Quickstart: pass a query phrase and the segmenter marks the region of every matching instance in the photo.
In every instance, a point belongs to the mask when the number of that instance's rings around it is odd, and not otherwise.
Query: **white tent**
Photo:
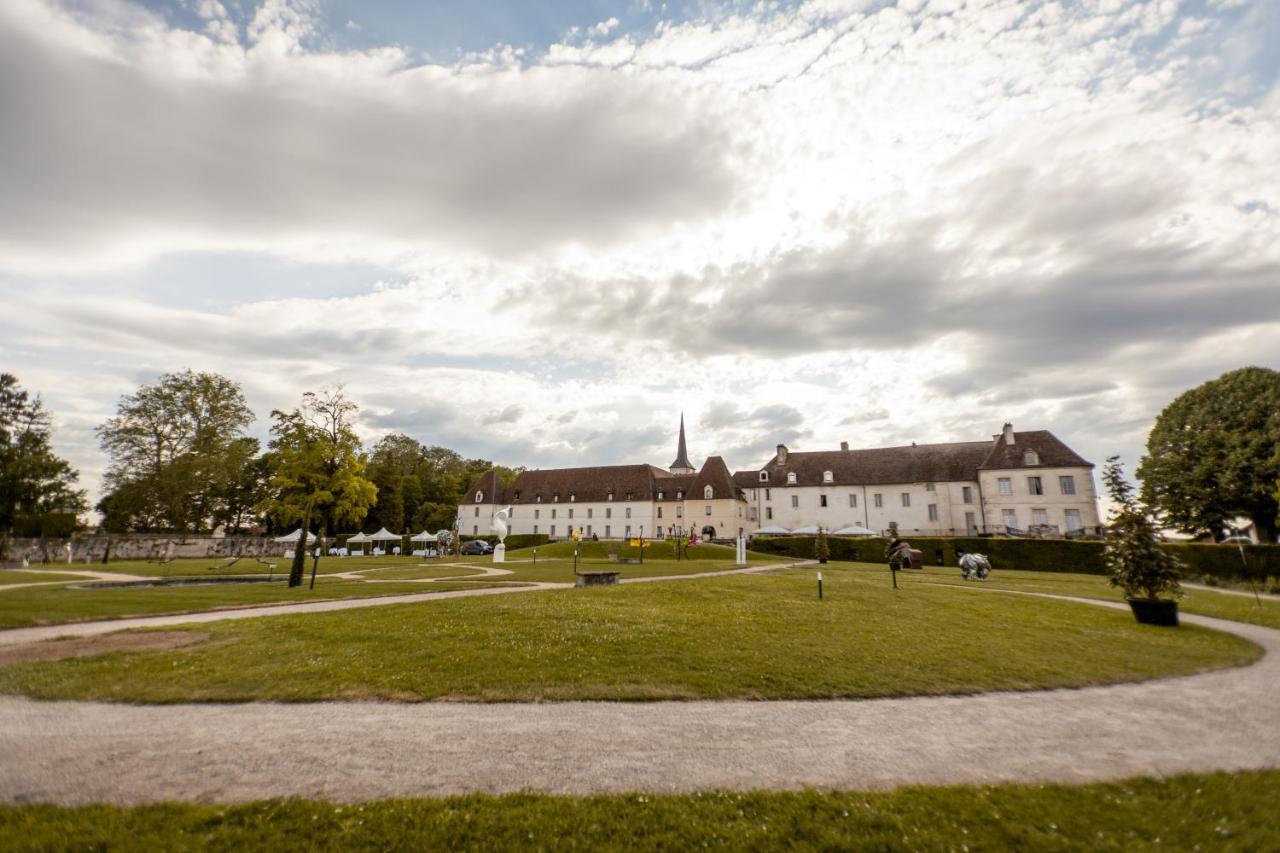
[[[297,544],[303,529],[299,528],[288,534],[274,538],[274,542],[283,542]],[[312,533],[308,533],[307,538],[308,545],[317,537]]]
[[[370,541],[368,536],[360,532],[355,535],[348,537],[344,547],[350,551],[352,545],[358,545],[360,554],[363,555],[364,551],[364,543]]]
[[[392,533],[384,527],[368,537],[368,541],[376,543],[383,542],[393,542],[398,544],[402,542],[402,535]]]
[[[778,526],[767,526],[754,531],[753,535],[785,535],[790,533],[791,531],[785,528]]]
[[[876,532],[860,525],[852,525],[835,531],[835,535],[866,536],[877,536]]]
[[[792,534],[801,535],[817,535],[819,531],[818,526],[804,526],[806,527],[797,528],[791,531]]]
[[[411,542],[428,542],[435,543],[437,540],[437,534],[434,534],[426,530],[425,530],[409,538]]]

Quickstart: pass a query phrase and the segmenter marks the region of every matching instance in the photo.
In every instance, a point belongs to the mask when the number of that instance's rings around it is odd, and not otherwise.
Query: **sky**
[[[55,448],[78,467],[94,501],[106,461],[93,433],[125,393],[181,368],[219,372],[241,382],[265,438],[270,409],[297,406],[302,392],[340,383],[361,407],[359,430],[369,443],[392,431],[507,465],[670,464],[682,411],[694,463],[718,453],[735,469],[760,467],[780,442],[797,451],[988,439],[1008,420],[1017,429],[1050,429],[1095,464],[1118,452],[1133,469],[1155,414],[1179,392],[1237,367],[1280,363],[1280,0],[1055,3],[945,0],[764,2],[292,0],[6,0],[0,4],[0,367],[40,394],[56,417]]]

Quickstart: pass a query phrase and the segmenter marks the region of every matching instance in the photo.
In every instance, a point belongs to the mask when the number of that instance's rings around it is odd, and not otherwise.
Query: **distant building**
[[[753,527],[798,528],[818,525],[832,532],[855,525],[884,533],[894,521],[903,534],[932,535],[975,535],[985,533],[1036,533],[1044,535],[1096,532],[1100,522],[1092,466],[1047,430],[1016,433],[1008,423],[989,441],[850,450],[847,443],[834,451],[794,452],[779,444],[775,456],[760,469],[735,473],[734,481],[748,499],[748,523]]]
[[[585,538],[624,539],[642,536],[655,539],[694,535],[707,539],[731,539],[750,530],[747,524],[747,505],[722,457],[708,456],[700,469],[694,469],[688,459],[684,425],[681,417],[676,459],[667,470],[644,464],[534,470],[522,472],[508,488],[501,488],[494,471],[487,472],[470,488],[458,508],[464,535],[488,535],[493,515],[504,506],[512,506],[509,534],[545,534],[554,539],[568,538],[575,529]]]
[[[676,459],[667,470],[644,464],[525,471],[505,490],[491,470],[472,485],[458,509],[464,535],[487,535],[496,510],[511,505],[511,534],[543,533],[554,539],[568,538],[575,529],[587,538],[610,539],[686,536],[726,539],[772,526],[790,530],[819,526],[831,532],[855,526],[885,533],[894,521],[903,534],[930,535],[1027,534],[1051,535],[1096,533],[1100,523],[1092,466],[1047,430],[1015,433],[1010,423],[989,441],[868,449],[797,452],[779,444],[775,456],[761,468],[731,474],[722,457],[712,455],[695,471],[688,459],[684,424],[681,418]]]

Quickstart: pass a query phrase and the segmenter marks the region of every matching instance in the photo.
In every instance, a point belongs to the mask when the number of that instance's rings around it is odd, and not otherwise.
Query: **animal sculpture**
[[[497,511],[491,524],[491,529],[495,532],[500,543],[504,543],[505,537],[507,536],[509,528],[508,523],[510,519],[512,511],[512,507],[509,506]]]
[[[967,580],[986,580],[992,570],[989,560],[985,555],[978,553],[966,553],[959,560],[963,578]]]

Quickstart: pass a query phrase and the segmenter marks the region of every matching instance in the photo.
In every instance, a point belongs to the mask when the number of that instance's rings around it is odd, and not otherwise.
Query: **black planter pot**
[[[828,562],[828,558],[823,557],[825,558],[819,558],[818,562],[821,564],[825,564]]]
[[[1177,600],[1138,599],[1131,597],[1127,600],[1137,621],[1142,624],[1175,627],[1179,625],[1177,605]]]

